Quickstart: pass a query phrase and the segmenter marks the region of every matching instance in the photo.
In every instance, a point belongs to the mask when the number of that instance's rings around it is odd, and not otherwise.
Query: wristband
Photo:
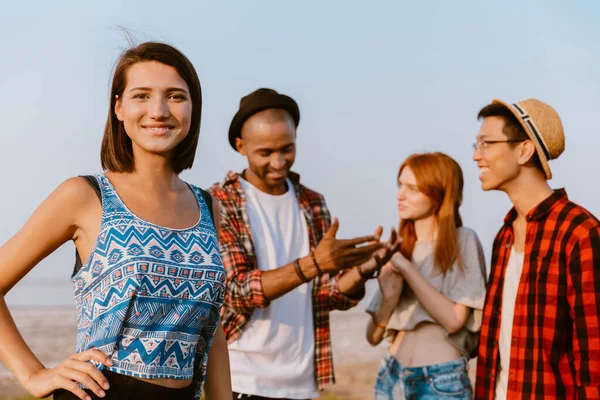
[[[293,263],[295,270],[299,278],[305,283],[309,282],[309,281],[303,273],[300,266],[299,261],[299,259],[295,259]]]

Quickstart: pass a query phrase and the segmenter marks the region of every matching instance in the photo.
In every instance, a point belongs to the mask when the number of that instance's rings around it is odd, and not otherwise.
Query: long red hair
[[[407,158],[401,166],[398,173],[398,180],[404,168],[409,167],[415,176],[418,189],[432,201],[437,224],[437,235],[434,253],[434,264],[441,272],[446,273],[456,260],[462,268],[462,262],[458,240],[457,228],[462,227],[462,221],[459,211],[462,201],[462,195],[464,182],[461,168],[455,160],[443,153],[436,152],[432,153],[414,154]],[[407,259],[411,260],[417,238],[413,220],[401,220],[399,228],[399,234],[403,239],[400,250]]]

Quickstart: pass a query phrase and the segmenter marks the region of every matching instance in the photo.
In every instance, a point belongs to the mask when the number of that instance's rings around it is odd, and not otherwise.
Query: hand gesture
[[[379,238],[373,235],[345,240],[336,239],[336,235],[339,227],[339,222],[336,217],[331,226],[315,250],[314,254],[321,271],[325,273],[334,273],[346,268],[363,263],[370,259],[376,251],[382,248],[383,244],[379,242]],[[356,247],[363,244],[364,246]]]
[[[392,303],[396,305],[403,289],[404,283],[404,278],[398,269],[390,262],[389,262],[381,268],[378,278],[379,287],[382,294],[383,301]]]
[[[400,248],[401,240],[399,240],[395,228],[392,228],[389,239],[384,245],[384,246],[375,252],[372,259],[360,266],[360,271],[367,276],[372,276],[383,267]],[[378,226],[375,232],[375,237],[380,238],[383,232],[383,227]]]
[[[411,263],[401,252],[397,252],[391,257],[390,261],[402,274],[402,271],[411,265]]]
[[[107,366],[113,365],[110,358],[101,351],[94,349],[90,349],[73,355],[56,367],[49,369],[43,369],[31,376],[24,384],[27,390],[36,397],[43,398],[52,394],[55,390],[64,389],[72,393],[82,400],[90,398],[78,384],[80,383],[100,397],[105,397],[105,391],[109,389],[108,381],[98,368],[88,361],[93,360]]]

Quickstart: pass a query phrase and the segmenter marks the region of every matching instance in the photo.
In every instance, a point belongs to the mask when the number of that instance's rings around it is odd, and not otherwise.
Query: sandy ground
[[[377,375],[378,366],[387,351],[387,345],[385,341],[375,348],[369,345],[365,337],[365,331],[369,316],[364,312],[364,308],[359,305],[357,308],[343,312],[335,312],[331,314],[331,318],[334,364],[336,379],[336,384],[325,392],[337,395],[341,399],[373,399],[373,389]]]
[[[331,316],[334,362],[337,384],[326,392],[341,399],[356,400],[372,399],[372,392],[379,362],[386,352],[385,342],[374,349],[368,344],[364,336],[368,316],[360,306],[347,312],[334,312]],[[74,308],[66,307],[38,307],[34,308],[15,308],[11,309],[16,323],[27,342],[38,357],[46,366],[51,367],[58,364],[74,351],[76,331],[76,317]],[[8,370],[0,363],[0,399],[16,399],[27,394],[14,379]]]

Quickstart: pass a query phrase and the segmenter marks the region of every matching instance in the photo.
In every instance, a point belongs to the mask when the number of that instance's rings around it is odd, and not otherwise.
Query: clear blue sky
[[[466,185],[463,212],[465,224],[477,230],[489,258],[491,243],[510,205],[504,194],[481,192],[470,148],[479,125],[475,118],[479,109],[495,97],[515,102],[532,96],[553,105],[561,115],[566,134],[566,151],[560,159],[551,163],[554,187],[566,187],[570,197],[600,216],[599,154],[600,134],[596,119],[600,105],[598,86],[600,58],[600,1],[504,1],[500,2],[398,1],[379,2],[349,1],[258,2],[159,1],[9,2],[0,13],[0,75],[1,149],[0,244],[17,231],[40,202],[63,180],[75,175],[99,172],[99,146],[107,113],[109,78],[116,59],[127,43],[119,25],[129,29],[138,41],[163,40],[181,49],[194,62],[202,83],[204,100],[201,139],[194,168],[182,174],[186,180],[204,187],[222,178],[228,169],[241,170],[246,162],[228,146],[226,131],[242,96],[259,87],[270,87],[296,98],[302,115],[298,133],[299,151],[295,170],[301,173],[305,184],[325,194],[333,214],[341,219],[340,237],[369,234],[377,224],[396,225],[395,178],[400,163],[413,152],[442,151],[456,158],[464,170]],[[43,262],[8,295],[11,304],[72,303],[70,281],[74,247],[70,242]]]

